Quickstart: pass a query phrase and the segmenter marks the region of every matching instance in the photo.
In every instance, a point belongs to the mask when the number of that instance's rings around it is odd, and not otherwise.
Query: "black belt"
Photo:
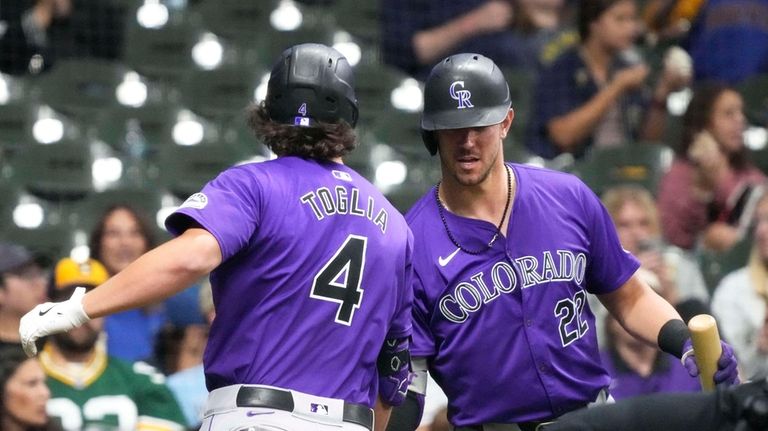
[[[542,424],[551,423],[552,419],[548,421],[537,421],[519,422],[515,422],[515,423],[521,431],[537,431],[537,427]],[[456,427],[453,431],[483,431],[485,428],[481,425],[471,425],[473,426]]]
[[[530,421],[526,422],[521,422],[515,423],[520,429],[522,431],[537,431],[537,427],[542,424],[548,422],[536,421]],[[484,431],[484,425],[477,425],[475,426],[464,426],[456,427],[453,431]]]
[[[294,408],[294,404],[293,397],[290,391],[270,388],[247,386],[242,386],[237,393],[236,404],[239,407],[262,407],[293,412]],[[344,402],[343,409],[343,421],[358,424],[372,431],[373,421],[373,411],[369,408],[363,405]]]

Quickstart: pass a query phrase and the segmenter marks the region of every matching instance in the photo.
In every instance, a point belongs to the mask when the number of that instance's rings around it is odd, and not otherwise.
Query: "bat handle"
[[[713,316],[706,314],[702,314],[692,317],[688,324],[691,336],[696,362],[700,373],[699,377],[704,391],[711,391],[715,389],[715,385],[713,377],[717,369],[717,363],[722,353],[720,338],[716,322]]]

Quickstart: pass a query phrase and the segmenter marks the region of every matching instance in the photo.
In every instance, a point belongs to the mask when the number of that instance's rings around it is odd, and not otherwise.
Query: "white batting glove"
[[[37,354],[36,341],[40,338],[54,333],[65,332],[81,325],[90,320],[84,311],[82,304],[82,299],[86,291],[85,287],[78,287],[68,300],[56,303],[48,302],[37,306],[21,318],[19,330],[22,346],[26,354],[31,357]]]

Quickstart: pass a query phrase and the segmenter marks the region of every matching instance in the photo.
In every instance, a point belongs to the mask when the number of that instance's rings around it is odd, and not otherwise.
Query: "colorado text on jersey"
[[[512,264],[506,260],[502,260],[493,264],[488,274],[482,271],[476,273],[456,284],[451,292],[441,297],[439,301],[439,309],[447,320],[458,323],[464,322],[470,314],[478,311],[482,306],[491,302],[503,294],[510,294],[520,285],[524,289],[541,284],[557,281],[574,281],[581,286],[585,276],[587,259],[584,253],[575,254],[568,250],[556,250],[559,262],[556,263],[551,251],[544,251],[541,260],[533,256],[524,256],[513,259]]]

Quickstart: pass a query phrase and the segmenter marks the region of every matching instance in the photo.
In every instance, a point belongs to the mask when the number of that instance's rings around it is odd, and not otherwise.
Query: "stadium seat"
[[[748,159],[753,163],[767,175],[768,175],[768,147],[765,147],[758,150],[750,150],[749,152]]]
[[[189,14],[174,14],[165,26],[155,29],[142,27],[135,19],[129,19],[126,28],[126,44],[124,50],[124,60],[128,66],[145,76],[158,81],[172,84],[178,82],[186,72],[196,67],[192,58],[192,49],[199,40],[203,32],[199,23]]]
[[[172,129],[176,121],[179,108],[173,105],[165,104],[151,104],[136,108],[121,106],[107,113],[100,121],[97,134],[99,138],[120,153],[130,158],[145,159],[153,157],[161,146],[173,145],[172,134]]]
[[[3,178],[0,182],[0,194],[3,198],[0,201],[0,226],[9,226],[13,225],[13,212],[19,201],[19,197],[21,193],[20,187],[13,182]]]
[[[740,241],[732,248],[726,252],[702,251],[699,254],[699,262],[705,282],[711,295],[715,289],[716,289],[723,277],[729,273],[747,265],[753,242],[751,234],[748,233],[745,238]]]
[[[671,164],[673,156],[672,150],[661,144],[646,142],[632,142],[618,147],[595,149],[576,165],[574,172],[598,195],[602,194],[608,187],[619,184],[636,184],[644,187],[652,193],[656,193],[659,181]]]
[[[120,64],[106,60],[79,58],[70,58],[57,61],[52,70],[40,77],[41,102],[46,104],[58,111],[86,123],[94,123],[107,108],[118,106],[116,95],[116,89],[123,80],[128,70]]]
[[[364,63],[360,62],[355,68],[356,92],[360,108],[360,124],[373,126],[384,113],[394,110],[391,101],[392,90],[398,87],[409,76],[389,66],[376,62]]]
[[[213,70],[192,70],[185,78],[181,86],[182,92],[182,101],[195,113],[211,120],[228,122],[243,112],[254,99],[254,92],[260,81],[265,71],[258,69],[235,66],[224,66]]]
[[[400,153],[412,158],[426,158],[428,154],[421,137],[420,114],[399,110],[391,107],[378,112],[375,117],[370,119],[373,124],[369,124],[377,141],[384,143],[392,147]]]
[[[270,28],[269,18],[278,1],[273,0],[246,1],[240,0],[204,0],[193,6],[193,12],[201,17],[203,26],[218,36],[239,45],[252,44],[261,42],[265,44],[269,41],[262,41],[261,36],[266,28]]]
[[[24,245],[32,252],[49,262],[53,263],[62,257],[69,256],[72,249],[76,246],[85,244],[87,236],[83,231],[79,232],[66,225],[46,225],[33,229],[27,229],[14,226],[5,226],[2,230],[1,236],[4,240]]]
[[[336,21],[339,28],[348,32],[353,36],[372,46],[376,47],[380,46],[381,35],[380,34],[380,3],[384,3],[376,0],[336,0],[334,7]]]
[[[744,99],[745,105],[745,112],[749,121],[753,124],[763,127],[768,127],[768,74],[760,74],[748,78],[738,85],[737,89]]]
[[[239,113],[228,122],[222,125],[222,132],[220,142],[225,145],[230,145],[241,149],[244,153],[249,154],[255,157],[262,156],[266,158],[273,156],[267,147],[260,142],[247,122],[247,110]]]
[[[19,99],[6,104],[0,104],[0,151],[7,152],[12,152],[28,144],[32,141],[32,130],[36,116],[36,105],[29,100],[25,99]]]
[[[424,148],[423,155],[416,159],[412,158],[406,161],[408,172],[405,182],[395,187],[386,193],[386,196],[399,211],[403,214],[409,210],[411,206],[438,182],[440,178],[440,164],[436,157],[430,157]]]
[[[12,178],[32,194],[44,199],[54,201],[78,200],[93,190],[92,171],[92,158],[89,146],[77,142],[63,141],[58,143],[49,145],[31,144],[22,152],[17,153],[10,160],[12,168]]]
[[[184,200],[192,194],[198,192],[204,184],[211,180],[222,171],[231,166],[248,159],[252,155],[235,146],[227,145],[203,144],[191,146],[182,146],[176,145],[164,147],[160,150],[158,164],[160,168],[159,183],[180,199]]]
[[[525,130],[528,124],[532,108],[532,95],[534,87],[534,78],[531,73],[519,68],[505,68],[503,72],[509,86],[512,105],[515,115],[510,131],[510,135],[508,139],[519,146],[523,146]]]
[[[334,30],[324,25],[310,25],[306,24],[293,31],[280,31],[270,28],[260,35],[260,40],[266,44],[261,48],[262,56],[262,62],[266,67],[270,69],[281,53],[286,49],[294,45],[304,43],[319,43],[331,46],[333,43],[333,34]]]

